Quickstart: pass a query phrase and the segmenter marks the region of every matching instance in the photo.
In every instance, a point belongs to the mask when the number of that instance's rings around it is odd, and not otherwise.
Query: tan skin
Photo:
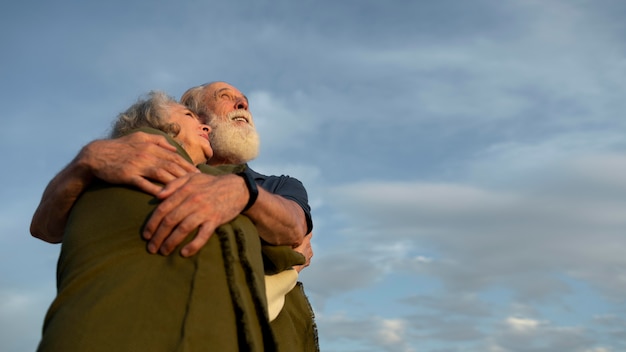
[[[311,232],[304,237],[304,239],[300,245],[293,249],[298,252],[303,254],[306,260],[304,264],[298,266],[294,266],[294,269],[298,272],[302,271],[305,268],[309,266],[312,258],[314,254],[312,249],[311,242],[312,237],[314,233]]]
[[[176,153],[176,148],[168,143],[165,137],[143,133],[135,133],[124,137],[108,140],[97,140],[86,145],[72,161],[50,181],[44,192],[40,203],[34,214],[31,222],[30,231],[33,236],[50,243],[61,243],[69,212],[75,201],[94,178],[99,178],[113,184],[124,184],[134,186],[150,194],[156,194],[161,191],[162,186],[152,183],[151,180],[166,184],[189,173],[199,173],[198,169]]]
[[[233,219],[241,212],[248,199],[248,191],[240,177],[233,175],[217,177],[204,174],[193,174],[184,176],[168,184],[163,191],[156,196],[164,200],[155,211],[144,228],[144,238],[150,240],[148,250],[155,253],[157,249],[163,254],[169,254],[187,235],[192,230],[200,226],[197,236],[180,252],[184,256],[193,255],[207,242],[216,227]],[[245,214],[250,217],[257,227],[261,238],[271,244],[298,246],[303,240],[306,233],[306,222],[303,211],[297,203],[266,191],[259,187],[259,195],[256,202]],[[206,106],[220,118],[230,112],[239,109],[248,110],[248,99],[238,90],[225,82],[215,82],[205,88]],[[208,163],[215,165],[240,162],[221,158],[217,154]],[[241,119],[233,119],[232,124],[245,128],[254,122]]]
[[[168,122],[177,124],[180,129],[175,138],[183,147],[192,160],[194,165],[205,163],[214,155],[213,151],[209,141],[209,135],[211,130],[210,126],[202,123],[197,115],[181,104],[170,104],[167,109],[169,119]]]
[[[170,254],[176,246],[182,242],[193,229],[200,227],[197,236],[180,251],[182,256],[193,256],[208,240],[217,227],[234,219],[246,205],[249,195],[243,179],[236,175],[213,176],[199,173],[197,169],[175,153],[175,149],[162,137],[138,133],[118,139],[96,141],[85,146],[74,160],[52,180],[44,192],[41,203],[36,211],[31,224],[31,235],[52,243],[61,242],[67,217],[73,203],[95,176],[111,183],[132,185],[163,199],[147,223],[143,235],[149,241],[148,250],[153,253]],[[306,222],[303,210],[295,202],[268,192],[259,187],[259,195],[254,205],[245,213],[256,225],[262,238],[270,244],[298,247],[305,240]],[[217,82],[205,87],[206,95],[217,99],[207,99],[208,107],[220,113],[241,109],[248,110],[247,98],[228,83]],[[214,155],[210,164],[227,162]],[[167,185],[161,188],[150,181],[156,181]],[[230,93],[217,95],[216,91]]]

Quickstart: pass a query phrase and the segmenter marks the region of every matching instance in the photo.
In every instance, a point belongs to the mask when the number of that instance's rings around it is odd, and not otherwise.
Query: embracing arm
[[[51,243],[57,243],[62,241],[64,228],[70,211],[75,201],[95,177],[114,184],[124,184],[134,186],[148,193],[157,194],[163,187],[151,181],[166,183],[185,174],[199,172],[196,168],[175,152],[176,148],[167,142],[163,136],[148,134],[139,132],[117,139],[94,141],[83,147],[74,160],[69,164],[48,184],[41,201],[32,219],[30,230],[33,236]]]
[[[88,167],[82,160],[80,154],[49,183],[44,192],[41,201],[32,218],[30,229],[31,234],[35,237],[50,243],[58,243],[62,241],[64,230],[70,210],[78,197],[92,180],[93,176]]]
[[[279,195],[273,194],[260,187],[257,200],[249,210],[244,213],[254,222],[261,238],[271,244],[278,245],[288,245],[297,246],[302,242],[307,232],[307,223],[303,209],[294,201],[290,200]]]
[[[209,239],[217,227],[230,221],[239,215],[249,200],[249,192],[243,178],[233,174],[217,176],[202,174],[186,175],[171,182],[156,196],[162,200],[145,225],[143,235],[149,241],[148,250],[153,253],[170,254],[187,236],[191,231],[199,227],[196,237],[180,251],[183,256],[193,256]],[[258,186],[258,198],[252,207],[244,213],[255,223],[261,237],[270,244],[298,246],[303,240],[308,228],[304,211],[298,203],[282,196],[270,193]]]

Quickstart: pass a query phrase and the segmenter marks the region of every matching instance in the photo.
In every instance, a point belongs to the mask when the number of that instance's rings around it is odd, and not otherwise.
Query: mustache
[[[246,119],[249,124],[252,124],[252,116],[250,112],[246,110],[242,109],[238,109],[227,113],[226,117],[230,120],[233,120],[238,117],[242,117]]]

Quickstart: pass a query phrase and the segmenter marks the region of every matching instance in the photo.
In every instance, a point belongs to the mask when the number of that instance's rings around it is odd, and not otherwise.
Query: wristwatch
[[[243,172],[237,173],[237,175],[242,177],[244,180],[249,192],[249,198],[248,202],[242,211],[242,213],[246,211],[253,206],[258,196],[258,189],[253,177],[249,173]]]

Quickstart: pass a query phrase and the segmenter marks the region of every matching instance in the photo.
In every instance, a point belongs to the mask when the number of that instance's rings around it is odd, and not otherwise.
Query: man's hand
[[[143,237],[149,241],[148,250],[152,253],[170,254],[178,244],[182,243],[190,232],[199,227],[196,237],[181,250],[181,255],[187,257],[196,254],[209,239],[217,227],[230,221],[240,214],[248,200],[248,191],[242,178],[236,175],[215,176],[199,173],[186,175],[167,184],[157,197],[164,200],[153,213],[144,228]]]
[[[313,252],[311,244],[311,240],[313,233],[311,232],[305,236],[302,243],[299,246],[292,248],[296,251],[304,255],[306,261],[303,265],[294,266],[294,268],[297,272],[301,272],[304,268],[308,267],[313,256]]]
[[[199,172],[194,166],[176,153],[176,148],[169,144],[163,136],[155,135],[139,132],[117,139],[94,141],[84,147],[74,160],[53,178],[44,191],[41,201],[32,219],[30,230],[33,236],[51,243],[61,242],[69,213],[75,201],[96,176],[110,183],[133,185],[153,195],[158,193],[163,187],[150,182],[151,180],[165,184],[182,175]]]
[[[167,142],[163,136],[139,132],[115,139],[94,141],[83,148],[78,158],[92,170],[93,176],[114,184],[124,184],[134,186],[155,196],[163,187],[150,182],[154,181],[165,184],[188,173],[195,173],[199,172],[196,167],[176,153],[176,148]]]

